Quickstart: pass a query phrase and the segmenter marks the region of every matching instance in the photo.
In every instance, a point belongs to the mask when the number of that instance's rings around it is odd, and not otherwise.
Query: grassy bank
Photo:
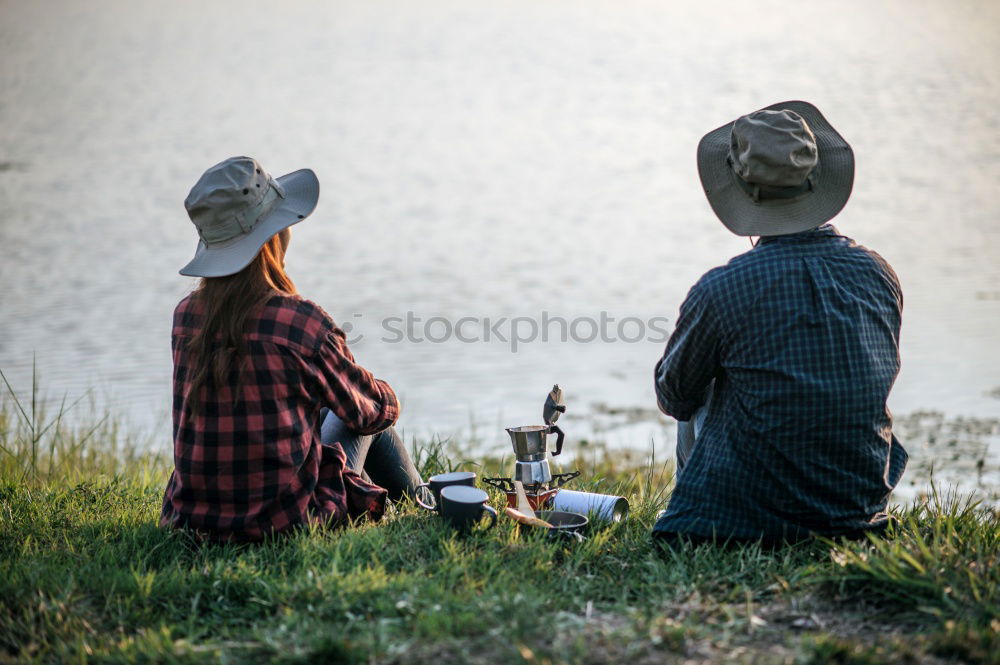
[[[312,531],[256,547],[196,546],[183,534],[155,527],[168,463],[157,456],[137,456],[122,430],[106,419],[90,427],[70,426],[7,400],[0,413],[0,662],[53,662],[672,663],[714,661],[750,663],[1000,663],[1000,518],[996,511],[952,496],[896,512],[903,523],[894,539],[860,543],[813,542],[771,553],[755,546],[725,551],[702,547],[660,556],[650,548],[649,529],[670,485],[671,467],[612,458],[597,452],[579,462],[587,480],[577,487],[628,495],[634,511],[625,523],[591,533],[586,543],[568,545],[517,532],[505,519],[492,531],[460,539],[419,509],[403,505],[379,525],[366,524],[336,532]],[[424,475],[457,466],[489,475],[497,470],[495,461],[468,462],[450,446],[428,444],[417,451]]]

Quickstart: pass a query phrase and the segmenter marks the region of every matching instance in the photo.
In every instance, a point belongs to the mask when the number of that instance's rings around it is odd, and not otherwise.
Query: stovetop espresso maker
[[[556,434],[555,446],[550,455],[555,456],[562,452],[565,433],[554,423],[565,409],[562,399],[562,390],[556,384],[547,397],[543,410],[544,425],[534,425],[506,428],[511,440],[516,459],[513,480],[522,482],[526,487],[551,482],[553,477],[546,455],[548,451],[549,435]]]

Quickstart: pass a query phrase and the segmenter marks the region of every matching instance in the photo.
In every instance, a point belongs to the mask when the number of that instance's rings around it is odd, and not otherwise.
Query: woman
[[[400,408],[392,388],[355,363],[342,332],[319,306],[298,296],[283,267],[291,226],[313,213],[320,189],[315,174],[306,168],[273,180],[253,158],[235,156],[207,170],[184,202],[200,238],[195,257],[179,272],[202,278],[200,286],[180,302],[174,313],[172,343],[174,366],[173,424],[175,469],[166,487],[160,524],[194,529],[202,538],[253,542],[306,523],[340,524],[361,516],[382,517],[386,500],[409,495],[421,481],[393,426]]]

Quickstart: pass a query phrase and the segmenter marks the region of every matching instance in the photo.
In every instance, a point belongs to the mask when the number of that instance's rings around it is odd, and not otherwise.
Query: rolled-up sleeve
[[[336,415],[353,431],[363,434],[373,434],[392,426],[398,419],[400,408],[396,395],[388,383],[375,378],[369,371],[357,364],[347,345],[344,332],[335,326],[326,336],[317,351],[315,364],[323,400]]]
[[[720,327],[717,314],[703,284],[700,282],[693,287],[682,305],[675,329],[668,341],[665,352],[655,368],[655,387],[658,405],[661,411],[682,421],[688,421],[697,409],[704,404],[707,389],[721,368],[720,351]]]

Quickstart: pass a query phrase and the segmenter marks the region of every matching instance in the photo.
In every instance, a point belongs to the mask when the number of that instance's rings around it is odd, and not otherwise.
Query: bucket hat
[[[178,272],[184,276],[221,277],[237,273],[249,264],[268,240],[277,233],[303,220],[313,212],[318,201],[319,181],[311,169],[302,169],[273,179],[255,159],[244,156],[228,158],[208,169],[193,187],[184,202],[188,215],[198,231],[199,239],[194,258]]]
[[[816,107],[804,101],[787,101],[775,104],[741,117],[706,134],[699,143],[697,151],[698,172],[708,201],[716,215],[729,230],[739,236],[787,235],[815,228],[836,216],[846,204],[852,190],[854,175],[854,158],[852,148],[833,128]]]

